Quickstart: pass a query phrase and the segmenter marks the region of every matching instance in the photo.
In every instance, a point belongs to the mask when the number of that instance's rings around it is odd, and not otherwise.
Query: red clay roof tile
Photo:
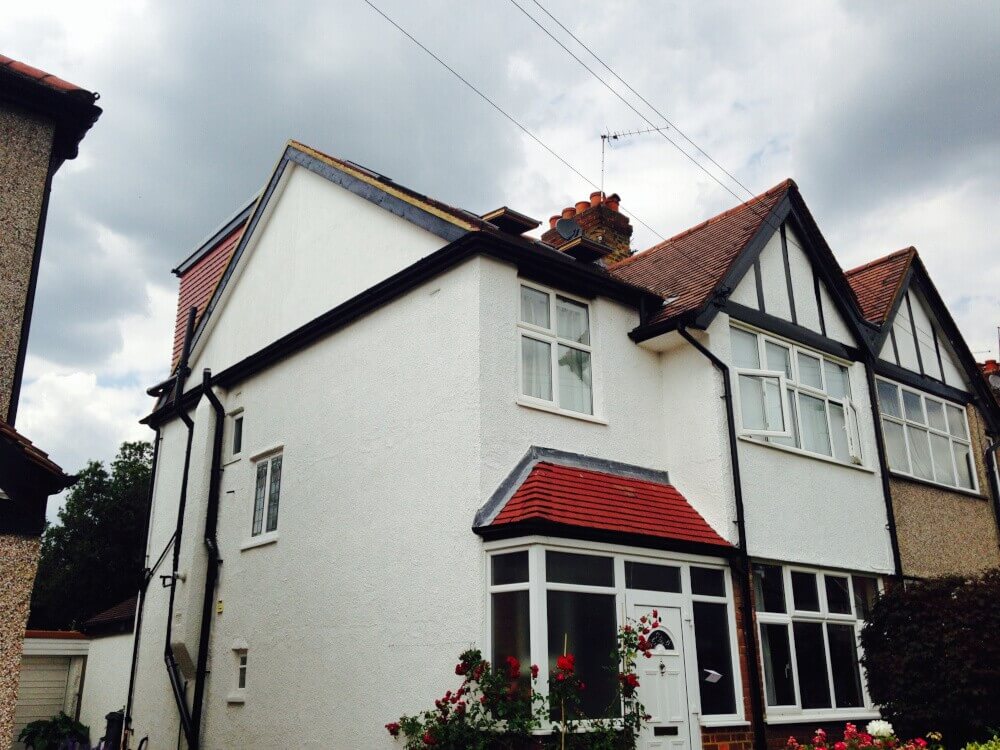
[[[863,317],[870,322],[880,325],[884,323],[893,306],[907,272],[916,253],[915,248],[910,247],[895,252],[845,272],[846,277],[857,298],[859,308]]]
[[[69,92],[73,91],[90,92],[78,86],[39,69],[6,56],[0,54],[0,66],[38,82],[55,90]]]
[[[62,469],[48,457],[48,454],[38,448],[27,438],[18,432],[11,425],[0,419],[0,438],[11,443],[24,454],[32,462],[51,474],[62,476],[66,476]]]

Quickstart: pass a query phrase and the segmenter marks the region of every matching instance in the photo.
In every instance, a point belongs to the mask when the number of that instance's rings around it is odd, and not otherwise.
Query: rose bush
[[[793,737],[789,737],[786,744],[787,750],[859,750],[863,749],[882,750],[941,750],[941,734],[931,733],[926,738],[916,738],[908,740],[902,740],[897,737],[891,724],[882,720],[871,721],[862,732],[853,723],[847,723],[841,740],[835,741],[829,740],[824,729],[817,729],[810,742],[800,743]]]

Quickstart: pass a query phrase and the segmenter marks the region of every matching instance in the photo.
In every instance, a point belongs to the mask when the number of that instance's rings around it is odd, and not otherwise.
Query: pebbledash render
[[[146,736],[150,746],[391,748],[383,724],[431,705],[453,682],[455,657],[473,645],[495,660],[510,654],[540,667],[540,684],[566,641],[588,683],[586,710],[599,712],[611,691],[605,667],[617,624],[656,607],[663,617],[655,654],[642,668],[640,696],[653,717],[641,738],[642,748],[761,748],[823,725],[877,718],[858,661],[858,632],[878,593],[900,576],[973,569],[980,561],[940,558],[924,544],[937,506],[987,556],[997,557],[996,456],[984,449],[998,432],[997,406],[927,275],[909,283],[905,321],[898,318],[901,285],[884,292],[882,275],[842,272],[794,183],[788,181],[647,251],[634,254],[618,196],[598,193],[553,217],[539,241],[528,236],[540,223],[507,207],[477,215],[435,201],[365,168],[290,141],[260,195],[232,215],[176,269],[181,289],[170,379],[150,389],[157,402],[145,421],[156,431],[155,475],[133,679],[127,709],[133,747]],[[908,333],[924,367],[884,353]],[[873,323],[862,305],[885,298],[891,314]],[[917,502],[897,488],[913,486],[932,494]]]

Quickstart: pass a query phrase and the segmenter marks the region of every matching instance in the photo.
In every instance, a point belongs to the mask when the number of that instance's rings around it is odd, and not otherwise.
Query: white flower
[[[894,729],[889,722],[882,720],[873,720],[866,725],[866,732],[874,737],[891,737],[895,735]]]

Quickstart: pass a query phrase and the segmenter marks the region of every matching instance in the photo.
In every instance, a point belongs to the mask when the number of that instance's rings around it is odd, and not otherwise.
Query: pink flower
[[[398,737],[400,732],[401,727],[398,722],[386,723],[385,727],[389,734],[394,737]]]

